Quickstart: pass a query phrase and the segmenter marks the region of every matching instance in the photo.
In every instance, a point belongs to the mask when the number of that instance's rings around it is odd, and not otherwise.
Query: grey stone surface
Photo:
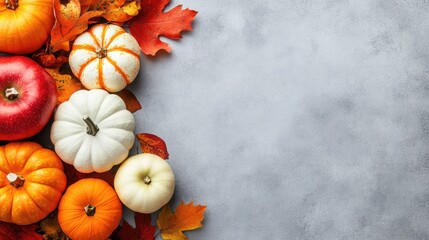
[[[204,228],[186,233],[192,239],[216,240],[269,239],[429,239],[429,13],[429,2],[424,0],[336,0],[301,0],[267,1],[257,0],[175,1],[169,7],[180,4],[199,11],[192,33],[184,33],[184,40],[169,42],[174,50],[171,55],[161,54],[155,58],[142,57],[142,70],[137,81],[130,86],[142,102],[143,109],[135,114],[138,121],[137,132],[155,133],[166,141],[170,154],[170,162],[176,174],[177,182],[173,205],[183,200],[208,205]]]

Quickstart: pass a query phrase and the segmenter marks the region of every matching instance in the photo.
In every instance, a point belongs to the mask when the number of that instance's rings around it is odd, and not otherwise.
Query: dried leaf
[[[58,92],[57,104],[59,104],[68,100],[73,93],[81,89],[83,89],[83,87],[80,81],[74,78],[69,74],[60,74],[58,70],[56,69],[45,69],[56,81],[57,88]]]
[[[70,239],[62,230],[58,222],[57,216],[52,217],[48,217],[41,221],[39,225],[40,225],[41,231],[43,231],[43,239],[46,240],[68,240]]]
[[[117,22],[121,23],[125,22],[129,20],[138,14],[140,9],[140,4],[138,4],[136,0],[132,1],[116,0],[105,0],[100,2],[104,2],[108,3],[107,5],[102,8],[105,12],[102,16],[103,17],[107,20],[113,22]]]
[[[63,55],[61,55],[57,56],[51,53],[52,54],[46,53],[42,48],[41,51],[37,52],[38,53],[33,54],[32,58],[42,66],[45,68],[59,68],[64,64],[68,62],[68,57]]]
[[[168,4],[170,0],[161,0],[157,1],[147,0],[141,0],[141,12],[135,17],[134,17],[130,26],[130,33],[135,37],[144,53],[148,55],[155,55],[157,51],[163,49],[168,52],[172,50],[167,43],[163,42],[159,39],[160,36],[164,36],[173,39],[181,39],[181,31],[186,30],[192,30],[192,26],[191,24],[197,13],[196,11],[188,9],[182,9],[182,5],[179,5],[167,12],[163,12],[164,7]]]
[[[136,212],[134,216],[136,227],[137,228],[133,228],[125,221],[123,221],[123,224],[121,229],[120,230],[118,235],[121,240],[153,240],[156,229],[156,227],[152,225],[151,224],[151,216],[150,214],[146,214],[138,213]]]
[[[164,206],[161,211],[157,220],[157,224],[161,231],[161,236],[166,240],[168,239],[173,240],[184,240],[188,239],[187,236],[182,233],[183,231],[192,230],[202,227],[201,221],[204,219],[204,213],[206,209],[206,206],[199,205],[195,206],[192,202],[186,205],[182,201],[177,208],[175,213],[173,213],[168,205]]]
[[[142,108],[141,105],[135,96],[132,92],[126,89],[124,89],[119,92],[115,93],[116,94],[123,99],[126,105],[127,110],[131,112],[135,112],[141,109]]]
[[[27,225],[18,225],[10,223],[2,222],[0,222],[0,239],[3,240],[18,240],[16,239],[23,240],[42,240],[43,236],[39,234],[34,231],[39,227],[35,224]]]
[[[66,2],[59,0],[54,0],[54,11],[56,20],[54,26],[51,31],[51,35],[50,48],[51,52],[55,52],[59,50],[70,51],[70,45],[69,41],[73,40],[78,35],[88,29],[88,22],[91,18],[100,16],[105,12],[101,11],[89,11],[81,15],[81,6],[79,0],[70,0]]]
[[[141,148],[144,153],[151,153],[157,155],[162,158],[167,160],[169,156],[165,142],[162,139],[155,135],[147,133],[138,133],[140,134],[136,134],[137,138],[140,142]]]

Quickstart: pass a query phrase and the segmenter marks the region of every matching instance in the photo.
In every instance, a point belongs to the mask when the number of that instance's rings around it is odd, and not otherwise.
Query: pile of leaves
[[[170,0],[53,0],[55,20],[49,39],[44,47],[33,54],[32,58],[45,68],[56,81],[59,94],[57,104],[67,101],[74,92],[83,88],[79,80],[74,77],[68,65],[68,56],[73,42],[77,36],[95,24],[102,23],[116,24],[128,29],[138,42],[143,53],[153,58],[160,49],[169,53],[171,49],[168,44],[160,40],[160,35],[173,39],[181,39],[181,32],[185,30],[192,30],[192,22],[197,14],[195,10],[183,9],[180,4],[165,13],[164,9]],[[159,235],[166,239],[179,240],[188,239],[183,231],[191,230],[201,227],[206,206],[196,205],[192,202],[186,204],[182,201],[173,212],[168,204],[161,209],[158,214],[148,214],[134,213],[135,229],[125,219],[112,235],[110,239],[129,240],[153,240]],[[57,220],[56,212],[52,212],[48,217],[37,223],[31,225],[21,226],[9,223],[0,222],[0,239],[4,240],[29,239],[61,240],[69,239],[61,230]],[[169,156],[165,142],[157,136],[149,133],[140,133],[136,135],[140,143],[142,152],[155,154],[167,160]],[[94,173],[86,174],[76,171],[72,165],[63,164],[69,185],[81,179],[94,177],[103,179],[113,186],[113,181],[117,167],[105,173]],[[125,101],[128,111],[135,112],[141,109],[140,103],[130,90],[125,89],[117,93]],[[152,218],[157,215],[156,225],[152,225]]]

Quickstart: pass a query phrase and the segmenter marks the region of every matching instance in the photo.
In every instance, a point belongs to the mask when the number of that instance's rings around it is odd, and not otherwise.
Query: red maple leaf
[[[38,228],[38,226],[34,224],[28,225],[18,225],[10,223],[0,222],[0,239],[5,240],[18,240],[16,239],[23,240],[42,240],[43,236],[39,234],[34,231]]]
[[[192,26],[191,24],[197,13],[197,11],[186,9],[182,9],[182,5],[179,5],[167,12],[163,12],[164,7],[168,4],[170,0],[160,0],[156,1],[150,0],[141,0],[141,10],[138,15],[134,17],[129,28],[131,33],[137,40],[142,50],[145,54],[154,56],[158,51],[162,49],[170,53],[171,49],[167,43],[163,42],[159,39],[160,36],[164,36],[173,39],[181,39],[181,31],[188,30],[192,30]]]
[[[123,221],[123,224],[121,229],[120,230],[118,235],[121,240],[153,240],[156,229],[156,227],[152,225],[151,224],[151,215],[149,214],[135,213],[135,217],[134,215],[135,220],[136,228],[132,228],[126,221]]]

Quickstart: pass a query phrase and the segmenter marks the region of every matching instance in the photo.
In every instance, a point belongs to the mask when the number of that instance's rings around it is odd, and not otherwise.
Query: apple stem
[[[11,87],[13,88],[7,88],[5,91],[5,96],[10,100],[12,100],[18,97],[19,93],[18,92],[15,88]]]
[[[93,136],[95,136],[99,130],[99,129],[95,123],[91,120],[92,119],[88,117],[90,116],[84,116],[83,119],[87,125],[87,133]]]
[[[16,188],[20,187],[24,184],[25,180],[22,176],[14,173],[10,173],[5,177],[9,180],[10,184]]]
[[[18,5],[18,0],[4,0],[5,4],[6,4],[6,8],[13,10],[14,10],[18,7],[19,3]]]

